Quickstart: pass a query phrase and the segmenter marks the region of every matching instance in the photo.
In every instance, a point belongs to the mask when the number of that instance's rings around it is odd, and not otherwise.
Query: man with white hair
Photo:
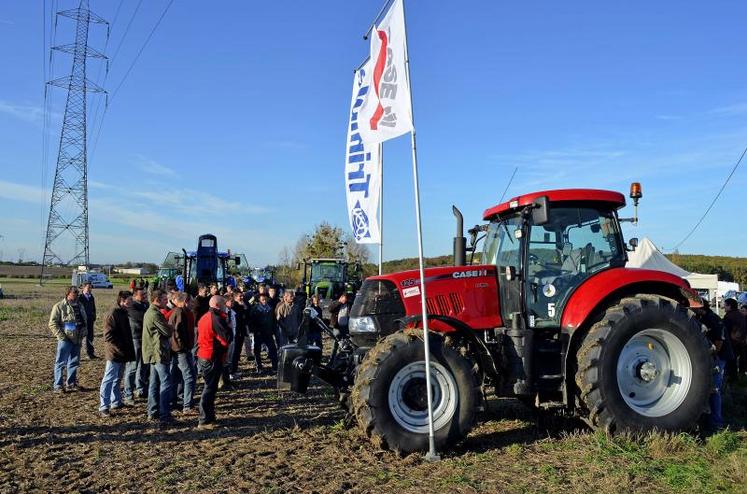
[[[199,421],[198,428],[213,428],[216,419],[214,402],[219,382],[226,359],[231,336],[225,309],[225,299],[221,296],[215,295],[210,298],[209,304],[210,310],[202,316],[198,323],[198,365],[204,380],[204,386],[199,405]]]

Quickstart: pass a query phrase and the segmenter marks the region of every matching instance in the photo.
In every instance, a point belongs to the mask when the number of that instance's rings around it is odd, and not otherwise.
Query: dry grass
[[[444,455],[441,463],[426,463],[419,454],[403,458],[375,449],[355,430],[344,427],[343,416],[324,387],[316,386],[307,397],[277,392],[272,378],[240,378],[237,391],[219,394],[218,415],[222,427],[208,432],[195,430],[196,419],[179,419],[176,426],[163,432],[146,423],[142,403],[105,421],[97,415],[98,386],[105,364],[101,361],[82,361],[80,384],[90,390],[75,394],[52,395],[51,377],[55,343],[45,326],[49,308],[61,295],[61,285],[39,288],[30,283],[3,283],[4,290],[13,297],[0,303],[0,492],[32,491],[203,492],[414,492],[644,492],[747,492],[747,432],[725,432],[702,441],[688,435],[651,435],[644,438],[612,437],[588,432],[573,421],[554,420],[539,426],[534,417],[515,400],[491,400],[482,420],[462,446]],[[96,290],[101,311],[113,302],[113,291]],[[744,392],[729,403],[741,407]]]

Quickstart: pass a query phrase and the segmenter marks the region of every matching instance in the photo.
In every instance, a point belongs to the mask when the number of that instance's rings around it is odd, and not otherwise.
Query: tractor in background
[[[361,285],[361,267],[359,263],[352,264],[342,258],[314,258],[303,261],[303,286],[308,298],[317,294],[322,311],[322,318],[328,322],[330,318],[329,307],[332,302],[337,299],[344,293],[355,293]]]
[[[205,234],[198,237],[197,249],[193,251],[182,250],[182,254],[170,252],[159,269],[158,287],[165,288],[171,284],[178,286],[180,276],[185,290],[192,295],[196,295],[199,283],[207,285],[215,283],[221,288],[235,281],[232,276],[233,272],[240,273],[240,268],[247,264],[244,255],[233,255],[229,252],[222,252],[218,251],[217,236],[210,234]]]

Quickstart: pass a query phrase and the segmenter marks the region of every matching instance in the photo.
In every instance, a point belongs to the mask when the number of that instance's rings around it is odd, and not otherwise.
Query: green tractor
[[[341,258],[317,258],[304,260],[303,265],[303,285],[308,297],[316,294],[319,298],[319,304],[323,311],[322,318],[328,321],[330,317],[329,305],[344,293],[355,293],[361,285],[361,267],[359,263],[352,264]]]

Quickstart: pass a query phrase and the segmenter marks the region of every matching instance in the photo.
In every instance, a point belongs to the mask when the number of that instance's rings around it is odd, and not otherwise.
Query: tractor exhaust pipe
[[[466,265],[466,239],[463,234],[463,216],[461,212],[454,204],[452,207],[452,211],[456,219],[456,235],[453,241],[453,246],[454,266],[462,266]]]

